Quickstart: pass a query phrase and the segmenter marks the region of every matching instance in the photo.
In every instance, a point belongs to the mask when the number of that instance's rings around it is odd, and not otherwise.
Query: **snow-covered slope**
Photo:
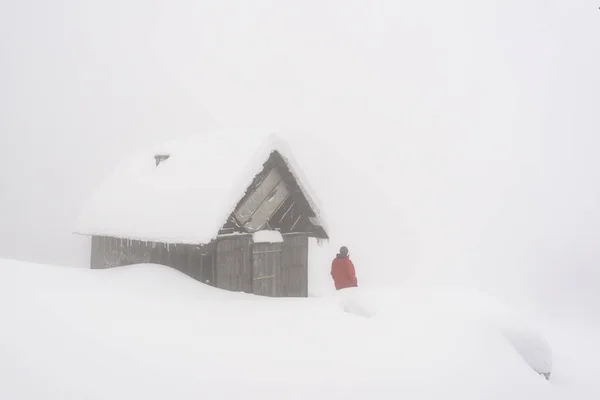
[[[0,260],[0,314],[3,324],[0,334],[0,399],[197,399],[201,398],[220,399],[399,399],[551,399],[569,393],[556,387],[532,370],[501,330],[477,313],[460,311],[465,302],[461,299],[455,301],[454,312],[446,312],[435,304],[441,299],[447,304],[454,295],[436,296],[406,292],[400,297],[397,292],[385,292],[372,303],[378,309],[372,318],[365,318],[343,311],[337,297],[298,299],[272,299],[222,291],[199,283],[174,270],[156,265],[139,265],[108,270],[91,270],[40,265]]]

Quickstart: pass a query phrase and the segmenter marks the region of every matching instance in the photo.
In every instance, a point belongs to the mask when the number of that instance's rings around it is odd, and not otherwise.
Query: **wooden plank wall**
[[[309,242],[307,234],[283,234],[284,238],[281,269],[278,281],[279,292],[278,295],[284,297],[308,297],[308,252]]]
[[[214,260],[214,245],[168,244],[99,236],[94,236],[92,240],[91,269],[103,268],[108,268],[141,263],[154,263],[169,266],[182,272],[197,280],[213,285],[215,281]]]
[[[251,252],[251,235],[230,235],[232,236],[223,237],[218,240],[216,248],[216,287],[233,291],[242,291],[248,293],[252,293],[252,275]]]
[[[252,293],[265,296],[273,297],[277,297],[281,296],[281,287],[279,279],[282,261],[282,243],[256,243],[252,245]]]
[[[104,237],[92,237],[91,268],[107,268],[140,263],[154,263],[170,266],[200,281],[226,290],[239,291],[281,297],[308,297],[308,234],[283,234],[284,244],[252,244],[252,235],[247,235],[233,235],[221,238],[215,243],[203,246],[183,244],[168,244]],[[253,286],[253,276],[264,272],[272,269],[276,278],[271,286]],[[251,254],[255,251],[263,251],[268,248],[273,249],[279,245],[282,251],[278,259],[274,254],[265,253]]]
[[[103,263],[103,250],[102,245],[103,237],[93,236],[91,242],[91,246],[90,265],[92,269],[101,269],[107,267]]]

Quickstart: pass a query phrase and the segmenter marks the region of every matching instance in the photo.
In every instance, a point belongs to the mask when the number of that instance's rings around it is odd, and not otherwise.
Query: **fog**
[[[0,1],[0,223],[0,257],[81,267],[88,264],[88,240],[71,234],[80,208],[120,159],[146,144],[223,127],[264,126],[319,136],[352,162],[353,194],[367,207],[347,217],[360,222],[339,241],[350,243],[366,284],[399,283],[410,277],[475,284],[494,294],[565,314],[600,312],[599,228],[600,178],[598,109],[600,105],[600,13],[596,2],[579,0],[560,1],[449,2],[245,1],[58,1]]]

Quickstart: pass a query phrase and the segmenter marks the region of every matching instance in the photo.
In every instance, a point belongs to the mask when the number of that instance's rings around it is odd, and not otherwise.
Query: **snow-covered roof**
[[[262,165],[274,150],[282,156],[315,214],[312,222],[328,231],[315,195],[287,143],[279,134],[267,133],[221,131],[175,140],[140,151],[120,164],[106,181],[101,185],[81,211],[76,229],[78,234],[111,236],[134,239],[172,243],[207,243],[214,239],[229,217],[255,176],[262,170]],[[170,156],[157,166],[155,158],[157,154]]]

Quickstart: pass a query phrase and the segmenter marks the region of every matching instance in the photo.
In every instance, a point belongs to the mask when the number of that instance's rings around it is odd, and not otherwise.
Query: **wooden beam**
[[[302,214],[301,213],[294,223],[290,229],[291,232],[300,220],[302,218]]]
[[[293,200],[292,202],[288,208],[282,216],[279,221],[279,223],[281,223],[285,217],[293,207],[295,204],[295,203]]]

